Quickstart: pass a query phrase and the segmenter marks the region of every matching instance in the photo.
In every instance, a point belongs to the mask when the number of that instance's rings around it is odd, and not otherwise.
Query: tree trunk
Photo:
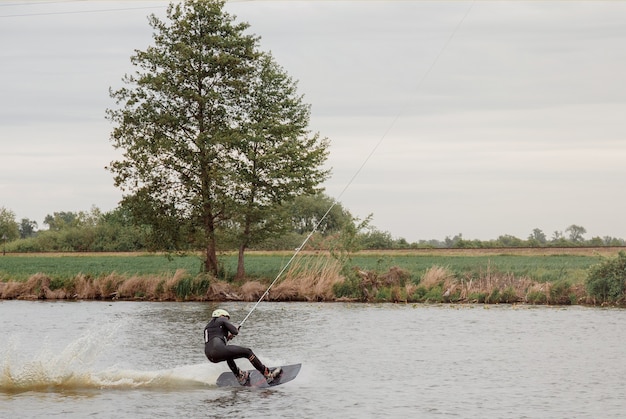
[[[244,254],[249,242],[250,232],[250,222],[247,216],[245,219],[245,225],[242,238],[241,243],[239,247],[238,258],[237,271],[235,279],[240,280],[245,278],[245,273]]]
[[[217,257],[215,231],[215,217],[210,201],[207,200],[203,205],[203,222],[206,244],[204,266],[205,273],[210,273],[216,278],[218,274],[218,261]]]
[[[205,256],[204,267],[206,273],[210,273],[216,277],[217,277],[218,273],[218,263],[217,256],[215,239],[213,234],[209,234],[207,238],[207,243]]]
[[[242,244],[239,248],[238,257],[237,271],[236,275],[236,279],[243,279],[245,276],[244,251],[245,252],[246,245]]]

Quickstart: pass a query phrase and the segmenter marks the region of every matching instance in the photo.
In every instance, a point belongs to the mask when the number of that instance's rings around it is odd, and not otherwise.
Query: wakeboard
[[[248,387],[263,388],[276,386],[291,381],[296,378],[301,368],[301,364],[293,364],[291,365],[281,366],[282,370],[281,375],[276,378],[270,383],[268,384],[264,376],[258,371],[256,369],[252,370],[248,370],[249,376],[248,383],[244,386]],[[216,381],[217,386],[222,387],[231,387],[229,386],[242,387],[233,373],[229,371],[221,374]]]

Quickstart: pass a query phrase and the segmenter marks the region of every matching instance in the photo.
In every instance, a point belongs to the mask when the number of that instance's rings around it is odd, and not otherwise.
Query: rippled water
[[[310,418],[315,417],[376,418],[380,417],[463,418],[620,418],[626,415],[626,310],[575,307],[382,305],[295,303],[261,303],[246,323],[235,343],[252,347],[260,358],[269,365],[302,362],[302,372],[293,382],[266,390],[217,388],[214,384],[218,375],[227,369],[225,364],[210,364],[203,355],[202,330],[216,304],[204,303],[80,302],[40,302],[0,301],[2,336],[0,344],[0,417],[126,418],[181,417],[267,417]],[[235,321],[244,317],[253,304],[224,303]],[[244,367],[250,366],[245,360],[238,361]]]

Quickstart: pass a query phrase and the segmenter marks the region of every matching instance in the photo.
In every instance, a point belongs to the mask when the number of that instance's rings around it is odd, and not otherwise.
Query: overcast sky
[[[330,139],[331,179],[325,183],[326,192],[360,219],[372,214],[374,227],[413,242],[462,234],[465,239],[489,240],[507,234],[526,239],[536,227],[549,237],[573,224],[586,228],[585,238],[610,236],[626,239],[626,2],[566,1],[445,1],[231,1],[226,10],[252,25],[250,30],[261,37],[260,48],[272,52],[277,62],[298,82],[299,90],[312,107],[311,129]],[[116,107],[107,90],[122,87],[123,74],[134,72],[129,59],[135,49],[143,50],[153,41],[147,15],[165,16],[166,1],[87,1],[0,1],[0,206],[15,212],[17,221],[26,218],[37,221],[42,229],[45,215],[61,211],[89,211],[93,205],[106,212],[116,208],[122,195],[105,166],[118,157],[109,139],[113,126],[105,119],[105,109]]]

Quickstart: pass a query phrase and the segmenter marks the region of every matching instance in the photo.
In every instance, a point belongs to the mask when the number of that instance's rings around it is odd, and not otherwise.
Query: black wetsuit
[[[226,361],[230,369],[235,375],[239,375],[239,369],[233,359],[243,358],[247,358],[258,371],[265,374],[266,368],[262,362],[258,359],[250,348],[243,347],[235,345],[227,345],[229,333],[234,336],[238,334],[238,329],[225,317],[216,317],[211,319],[204,329],[205,350],[205,354],[211,362],[216,363]]]

